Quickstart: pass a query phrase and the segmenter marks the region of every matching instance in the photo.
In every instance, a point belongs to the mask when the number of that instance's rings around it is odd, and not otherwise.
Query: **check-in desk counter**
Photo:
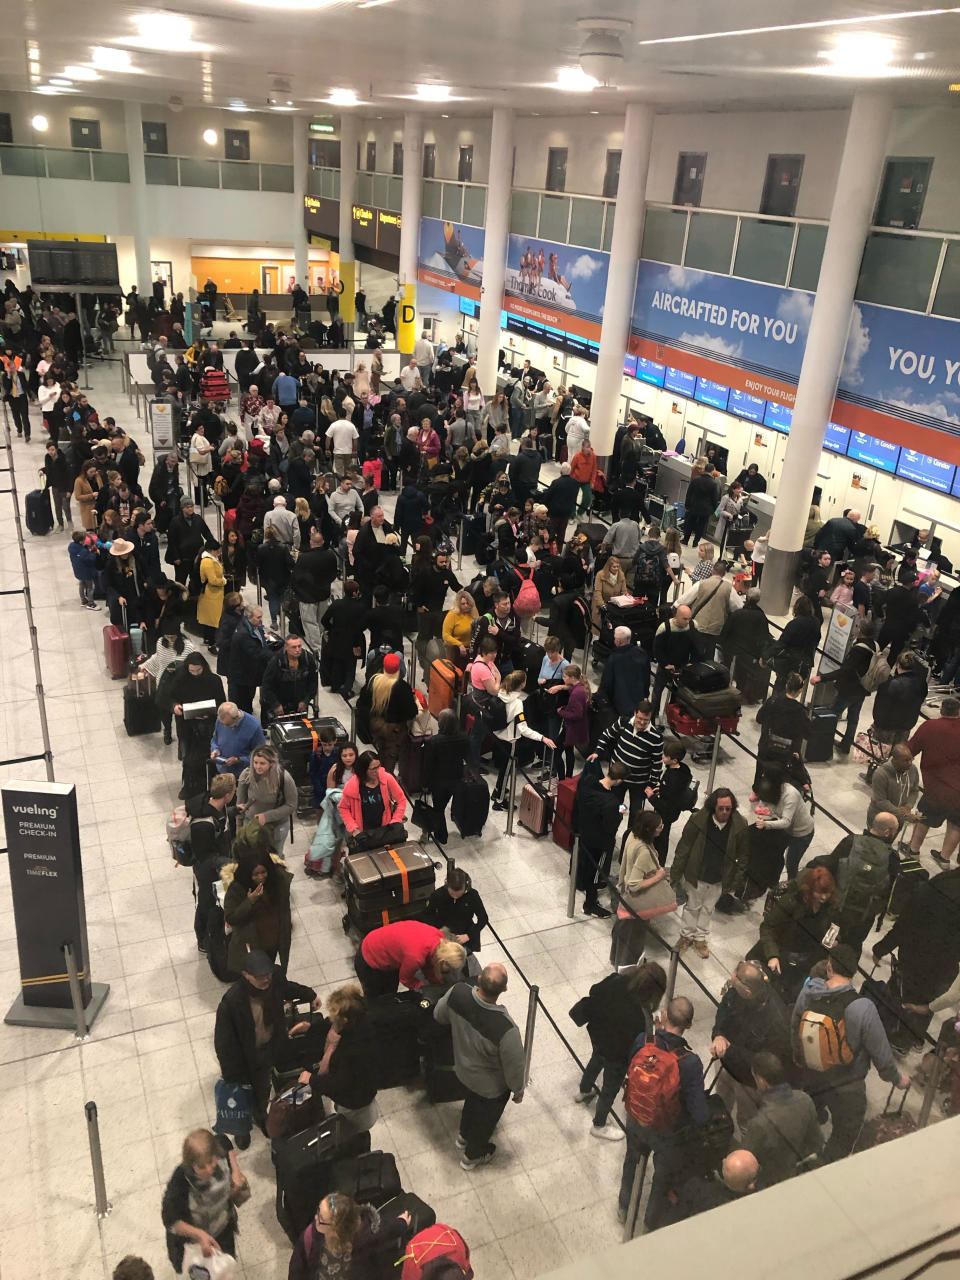
[[[773,497],[765,493],[750,494],[745,508],[756,521],[751,537],[755,538],[764,534],[769,534],[772,523],[775,501]]]
[[[692,464],[686,457],[668,455],[664,454],[660,458],[654,492],[663,497],[666,502],[675,504],[684,500],[687,487],[691,478]]]

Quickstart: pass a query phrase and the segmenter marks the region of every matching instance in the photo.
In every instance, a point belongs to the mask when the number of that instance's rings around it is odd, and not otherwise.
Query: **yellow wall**
[[[278,292],[286,292],[291,277],[295,275],[294,264],[292,260],[279,257],[259,260],[255,259],[195,257],[191,258],[191,268],[200,290],[208,278],[212,278],[222,293],[246,294],[256,288],[264,292],[261,274],[261,264],[277,265]],[[325,282],[328,270],[336,270],[338,263],[338,255],[332,253],[330,262],[310,262],[311,288],[315,288],[319,278]]]

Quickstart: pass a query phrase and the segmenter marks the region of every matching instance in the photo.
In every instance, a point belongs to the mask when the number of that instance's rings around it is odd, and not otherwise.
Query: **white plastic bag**
[[[195,1242],[188,1242],[185,1247],[181,1274],[189,1277],[189,1280],[237,1280],[237,1262],[233,1255],[222,1252],[217,1252],[208,1257],[204,1257],[201,1245]]]

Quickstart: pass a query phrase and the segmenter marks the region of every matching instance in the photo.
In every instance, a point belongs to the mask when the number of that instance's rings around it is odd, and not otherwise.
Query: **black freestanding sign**
[[[70,1025],[72,1021],[71,994],[63,947],[70,943],[76,961],[83,1003],[90,1021],[109,989],[91,982],[75,787],[55,782],[12,782],[1,787],[21,979],[21,994],[5,1021],[28,1025]]]

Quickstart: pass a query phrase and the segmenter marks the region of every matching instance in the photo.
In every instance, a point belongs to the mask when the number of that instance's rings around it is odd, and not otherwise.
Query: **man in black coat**
[[[616,833],[620,823],[627,769],[620,762],[610,762],[606,778],[591,770],[583,772],[575,794],[573,828],[580,838],[577,887],[585,891],[583,913],[607,919],[612,913],[600,904],[598,894],[609,875]]]
[[[254,372],[260,363],[260,357],[256,354],[253,341],[245,342],[235,359],[235,372],[238,384],[242,393],[246,394],[253,377]]]
[[[772,646],[768,620],[760,605],[760,589],[754,587],[747,591],[743,608],[729,614],[724,624],[720,637],[720,647],[726,664],[732,668],[737,664],[734,673],[735,680],[742,692],[746,692],[750,676],[755,673],[757,665]]]
[[[574,518],[580,488],[579,483],[571,476],[569,463],[562,463],[560,476],[552,482],[547,490],[543,500],[547,508],[550,529],[561,544],[565,539],[567,523]]]
[[[785,1005],[758,962],[743,959],[735,968],[716,1012],[712,1034],[711,1057],[721,1062],[724,1069],[720,1076],[725,1088],[729,1085],[727,1076],[744,1089],[753,1091],[752,1065],[756,1054],[762,1051],[774,1052],[784,1063],[792,1060],[789,1017]]]
[[[320,1008],[320,999],[313,989],[289,980],[264,952],[255,949],[248,952],[242,977],[231,986],[221,999],[216,1015],[214,1045],[222,1079],[228,1083],[249,1084],[251,1088],[253,1118],[262,1128],[265,1122],[273,1066],[288,1065],[297,1059],[296,1037],[305,1035],[310,1029],[310,1021],[299,1021],[287,1031],[283,1001],[309,1002],[315,1010]],[[248,1134],[236,1136],[236,1146],[245,1150],[251,1139]],[[268,1039],[258,1047],[258,1027]]]
[[[687,663],[698,661],[700,640],[689,605],[678,605],[672,619],[659,628],[653,640],[652,655],[657,667],[652,697],[654,722],[659,719],[661,698],[668,684]]]
[[[598,693],[610,702],[616,711],[617,717],[632,715],[639,703],[648,699],[650,686],[650,664],[645,650],[633,641],[632,634],[629,627],[619,626],[614,629],[614,649],[605,663]]]
[[[829,552],[834,563],[845,559],[848,548],[852,550],[860,535],[861,512],[854,509],[849,509],[840,517],[833,517],[827,520],[816,533],[814,540],[815,549]]]
[[[201,516],[195,512],[195,505],[192,498],[185,496],[181,502],[180,512],[171,519],[167,533],[168,539],[165,561],[174,567],[174,576],[179,583],[186,583],[190,577],[196,576],[195,560],[203,549],[218,547],[218,543]]]
[[[356,579],[360,585],[362,598],[369,605],[372,601],[373,589],[376,583],[377,572],[386,555],[385,538],[393,532],[393,526],[386,521],[385,512],[378,506],[372,509],[370,520],[363,524],[358,533],[353,546],[353,560]]]
[[[148,486],[148,494],[154,506],[157,530],[161,533],[167,533],[171,520],[179,513],[181,493],[178,458],[176,452],[171,452],[156,463]]]
[[[151,515],[141,509],[128,535],[129,539],[134,545],[134,556],[145,581],[155,585],[164,579],[160,556],[159,541]]]
[[[227,663],[228,697],[242,710],[252,714],[253,697],[262,682],[264,671],[273,653],[267,645],[263,622],[263,610],[258,606],[244,606],[242,618],[234,629],[230,642]]]
[[[509,476],[512,488],[518,499],[518,505],[521,509],[527,498],[531,496],[537,487],[542,460],[540,453],[535,449],[533,441],[525,436],[521,441],[518,453],[509,465]]]
[[[305,648],[302,637],[291,635],[286,639],[283,650],[272,657],[268,663],[264,673],[260,694],[261,717],[265,722],[278,716],[301,713],[307,714],[310,704],[316,702],[318,687],[318,672],[317,663],[311,651]]]
[[[346,699],[352,697],[357,661],[364,655],[364,633],[368,607],[360,597],[360,587],[354,579],[348,579],[344,585],[344,597],[330,604],[320,620],[326,632],[321,660],[321,678],[324,685],[339,693]]]
[[[684,545],[697,545],[703,537],[706,526],[718,503],[720,496],[720,488],[715,477],[715,468],[709,463],[703,474],[695,477],[688,484],[685,498]]]
[[[336,553],[326,547],[320,529],[313,528],[310,532],[310,545],[308,550],[301,550],[292,572],[291,588],[300,606],[300,615],[305,639],[315,653],[319,654],[322,642],[322,633],[319,620],[320,606],[330,599],[332,582],[339,576],[339,563]]]

